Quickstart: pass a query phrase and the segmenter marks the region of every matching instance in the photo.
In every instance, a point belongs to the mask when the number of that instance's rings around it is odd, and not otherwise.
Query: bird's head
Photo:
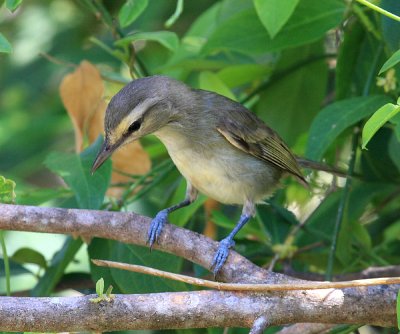
[[[180,82],[170,78],[162,76],[153,76],[135,80],[129,83],[116,94],[111,100],[106,110],[104,123],[105,131],[105,140],[92,166],[92,174],[111,156],[111,154],[120,147],[144,136],[153,133],[179,117],[175,104],[186,92],[189,88]]]

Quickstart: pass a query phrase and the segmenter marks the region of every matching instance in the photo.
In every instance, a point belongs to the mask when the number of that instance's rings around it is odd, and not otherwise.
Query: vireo
[[[271,195],[283,174],[293,174],[302,184],[306,182],[299,168],[299,163],[279,135],[241,104],[213,92],[191,88],[181,82],[165,76],[153,76],[135,80],[125,86],[111,99],[105,114],[105,141],[95,160],[92,169],[92,173],[119,147],[149,134],[153,134],[159,138],[166,147],[171,158],[187,182],[186,196],[182,202],[159,212],[152,221],[148,234],[148,242],[150,246],[158,239],[167,220],[168,214],[195,201],[198,191],[222,203],[243,205],[242,214],[237,224],[230,234],[219,243],[211,268],[216,276],[228,257],[229,249],[234,246],[233,238],[255,213],[255,205]]]

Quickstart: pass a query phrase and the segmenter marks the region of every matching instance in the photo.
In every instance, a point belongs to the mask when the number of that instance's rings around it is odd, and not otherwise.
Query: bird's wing
[[[302,181],[306,183],[295,157],[277,133],[268,127],[252,113],[245,109],[234,109],[230,112],[229,117],[221,118],[218,123],[217,129],[227,141],[239,149],[243,151],[280,168],[285,171],[294,175]]]

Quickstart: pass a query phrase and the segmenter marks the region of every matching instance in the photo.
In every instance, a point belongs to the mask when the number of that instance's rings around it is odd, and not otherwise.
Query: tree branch
[[[213,291],[204,291],[135,295],[119,295],[110,303],[103,302],[95,304],[89,302],[90,296],[81,297],[47,298],[26,298],[0,297],[0,330],[37,331],[55,331],[143,329],[221,327],[252,327],[255,320],[260,319],[253,329],[255,334],[265,325],[277,325],[301,322],[316,323],[342,323],[353,324],[362,323],[383,326],[396,326],[396,298],[399,285],[321,290],[256,293]],[[0,204],[0,229],[22,231],[33,231],[47,233],[60,233],[86,237],[101,237],[145,246],[150,218],[129,213],[5,205]],[[154,247],[175,254],[208,268],[217,247],[217,243],[199,234],[168,224],[162,233],[159,244]],[[231,252],[219,278],[226,282],[245,283],[288,283],[301,281],[284,275],[270,272],[256,266],[235,252]]]
[[[387,313],[381,309],[378,313],[374,303],[365,304],[357,295],[358,302],[353,298],[344,295],[343,291],[319,291],[313,295],[309,294],[301,299],[289,295],[257,293],[242,293],[210,290],[204,291],[163,293],[128,295],[118,295],[110,302],[91,303],[90,299],[96,296],[35,298],[31,297],[0,297],[0,328],[4,331],[51,331],[55,332],[68,331],[104,331],[150,329],[222,327],[253,327],[255,321],[262,318],[264,325],[279,325],[306,321],[311,322],[345,323],[349,324],[366,323],[383,326],[394,326],[395,316],[392,312]],[[394,297],[386,294],[382,296],[374,295],[377,299],[390,299]]]

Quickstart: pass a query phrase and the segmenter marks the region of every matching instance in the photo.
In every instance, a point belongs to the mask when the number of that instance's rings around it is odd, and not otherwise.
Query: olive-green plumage
[[[243,214],[235,230],[221,242],[220,247],[214,259],[214,274],[219,271],[226,259],[229,249],[233,244],[233,237],[237,232],[255,213],[255,204],[266,198],[279,185],[279,180],[284,173],[292,174],[303,183],[305,182],[296,159],[284,142],[275,132],[242,105],[218,94],[202,90],[193,89],[178,81],[164,76],[154,76],[136,80],[128,84],[111,100],[106,112],[105,120],[106,140],[94,164],[93,170],[97,169],[113,151],[124,144],[150,134],[154,134],[163,142],[176,166],[188,182],[186,200],[173,207],[161,211],[153,221],[149,233],[150,245],[158,238],[169,213],[194,201],[197,195],[197,190],[223,203],[243,205]]]

